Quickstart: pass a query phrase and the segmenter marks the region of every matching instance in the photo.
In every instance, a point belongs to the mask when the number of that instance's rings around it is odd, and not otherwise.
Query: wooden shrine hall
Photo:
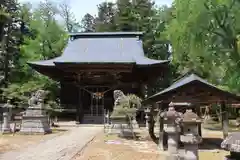
[[[160,109],[164,110],[168,108],[170,103],[174,106],[176,110],[183,112],[187,109],[192,109],[198,114],[200,114],[200,106],[202,105],[221,104],[222,118],[223,132],[223,136],[226,137],[228,133],[228,123],[227,106],[233,104],[240,102],[240,97],[236,95],[218,88],[212,84],[201,78],[195,74],[189,74],[191,75],[186,75],[180,79],[175,82],[167,88],[158,93],[147,98],[144,102],[146,104],[151,104],[155,107],[159,107]],[[173,105],[175,104],[181,104],[179,105]],[[201,128],[198,129],[201,130]]]
[[[113,106],[113,90],[118,89],[122,90],[125,93],[134,93],[143,98],[144,85],[154,81],[159,78],[163,77],[168,68],[169,60],[155,60],[147,58],[144,53],[141,37],[143,33],[139,32],[103,32],[101,33],[76,33],[70,34],[68,43],[61,56],[48,60],[44,60],[36,62],[29,62],[28,64],[34,69],[40,73],[49,77],[61,83],[60,100],[61,106],[67,111],[73,110],[73,113],[76,115],[77,121],[82,122],[90,120],[91,123],[97,123],[103,119],[107,111],[111,111]]]

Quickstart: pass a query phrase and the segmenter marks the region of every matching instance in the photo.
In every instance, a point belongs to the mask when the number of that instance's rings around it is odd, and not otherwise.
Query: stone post
[[[8,112],[4,112],[3,115],[3,122],[2,131],[3,135],[5,133],[10,133],[11,131],[9,120],[9,116]]]
[[[184,156],[184,160],[197,160],[199,159],[198,152],[198,145],[202,140],[203,139],[199,136],[199,132],[198,128],[200,122],[201,124],[201,121],[197,114],[193,113],[192,110],[188,110],[184,113],[182,121],[183,125],[183,131],[184,133],[180,137],[181,142],[184,144],[184,148],[185,152]]]
[[[164,122],[165,122],[167,126],[166,125],[165,132],[169,133],[168,134],[168,151],[167,160],[179,160],[178,145],[179,130],[179,126],[178,125],[181,119],[181,117],[180,113],[176,112],[174,108],[175,107],[169,107],[168,111],[166,112],[164,112],[160,115],[164,118]]]

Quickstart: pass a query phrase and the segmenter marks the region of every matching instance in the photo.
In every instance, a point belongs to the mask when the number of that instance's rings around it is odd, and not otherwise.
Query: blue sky
[[[74,13],[76,17],[76,19],[80,20],[86,13],[91,13],[89,14],[96,15],[97,13],[97,5],[104,1],[113,2],[117,0],[64,0],[67,1],[71,6],[72,10]],[[155,0],[156,4],[159,5],[169,5],[174,1],[172,0]],[[19,0],[19,2],[26,2],[37,3],[41,0]],[[58,2],[62,0],[52,0]]]

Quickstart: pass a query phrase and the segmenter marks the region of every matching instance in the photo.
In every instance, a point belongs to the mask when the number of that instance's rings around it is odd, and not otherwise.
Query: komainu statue
[[[32,107],[35,105],[37,105],[37,99],[35,95],[35,93],[32,93],[31,97],[28,101],[29,106]]]
[[[39,100],[45,100],[46,97],[49,92],[44,90],[37,90],[35,94],[36,98]]]
[[[131,137],[132,135],[134,139],[135,137],[135,132],[134,134],[133,128],[139,128],[139,127],[136,120],[136,114],[137,110],[141,107],[141,99],[135,95],[133,94],[129,94],[125,95],[121,90],[116,90],[113,92],[114,100],[114,106],[113,111],[111,115],[112,129],[115,125],[119,125],[118,126],[117,128],[120,130],[120,134],[121,136],[126,135],[124,136],[128,136],[129,132]],[[126,133],[123,129],[123,126],[125,126],[124,128],[126,129],[130,129]]]
[[[121,104],[126,101],[128,101],[128,99],[121,90],[114,90],[114,107],[116,107],[116,106]]]
[[[29,106],[33,107],[34,106],[38,104],[38,102],[45,99],[47,94],[48,94],[48,91],[41,90],[37,90],[35,93],[34,92],[28,102]]]
[[[29,106],[26,110],[24,115],[22,117],[22,121],[21,126],[20,133],[27,134],[33,134],[38,133],[42,134],[51,133],[51,129],[48,122],[48,117],[46,114],[45,107],[43,102],[49,92],[48,91],[40,90],[36,90],[38,91],[34,92],[28,102]]]

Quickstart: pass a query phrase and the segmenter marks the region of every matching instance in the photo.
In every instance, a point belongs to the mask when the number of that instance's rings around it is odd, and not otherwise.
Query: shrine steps
[[[104,123],[104,119],[103,115],[101,116],[86,115],[85,114],[82,120],[81,124],[103,124]]]

